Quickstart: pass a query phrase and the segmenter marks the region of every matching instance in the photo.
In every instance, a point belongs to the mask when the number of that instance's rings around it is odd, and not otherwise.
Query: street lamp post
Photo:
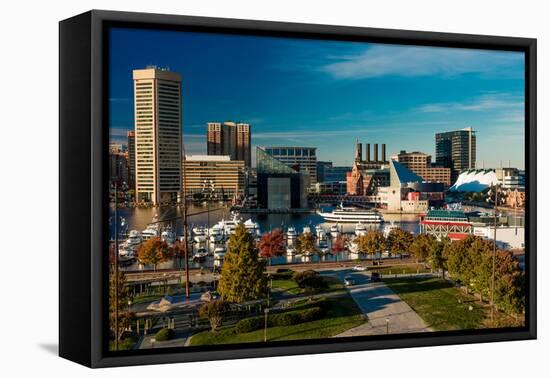
[[[385,319],[386,323],[386,335],[389,334],[389,320],[390,322],[389,318],[387,318]]]
[[[269,308],[265,308],[264,311],[265,316],[264,333],[264,342],[267,342],[267,332],[268,318]]]
[[[130,298],[127,303],[128,304],[127,313],[128,325],[130,332],[132,329],[130,319],[130,315],[132,303],[132,301]]]

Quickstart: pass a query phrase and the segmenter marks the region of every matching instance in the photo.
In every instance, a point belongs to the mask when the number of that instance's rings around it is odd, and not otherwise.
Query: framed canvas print
[[[92,11],[60,22],[60,356],[91,367],[129,365],[531,339],[536,337],[536,40],[532,39],[101,11]]]

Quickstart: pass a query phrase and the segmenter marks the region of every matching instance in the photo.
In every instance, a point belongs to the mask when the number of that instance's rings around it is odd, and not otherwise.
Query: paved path
[[[356,280],[357,284],[348,288],[350,294],[359,307],[368,318],[368,322],[364,324],[346,331],[336,336],[337,337],[359,336],[372,335],[379,335],[389,333],[406,333],[427,332],[431,330],[409,305],[398,297],[395,293],[382,282],[368,282],[368,273],[364,272],[353,272],[349,270],[347,271],[338,272],[338,277],[343,280],[343,276],[351,276]]]

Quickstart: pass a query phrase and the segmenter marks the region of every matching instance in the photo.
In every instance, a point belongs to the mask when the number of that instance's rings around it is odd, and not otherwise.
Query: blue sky
[[[318,148],[318,159],[332,161],[338,165],[352,165],[356,137],[364,143],[386,143],[389,155],[401,150],[421,151],[434,155],[436,132],[453,130],[471,126],[477,131],[478,166],[493,167],[502,163],[524,168],[524,58],[522,53],[478,50],[394,45],[181,32],[113,29],[111,35],[110,127],[112,140],[125,140],[126,131],[133,128],[133,94],[132,69],[155,65],[168,68],[182,74],[183,128],[184,141],[187,153],[205,153],[206,122],[230,120],[248,122],[252,125],[252,145],[314,146]]]

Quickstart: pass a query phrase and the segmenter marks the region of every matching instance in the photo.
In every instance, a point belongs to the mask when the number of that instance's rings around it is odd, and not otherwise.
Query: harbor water
[[[120,240],[124,240],[124,235],[131,230],[143,231],[155,216],[160,223],[162,228],[170,227],[180,237],[183,233],[182,209],[173,207],[167,208],[157,207],[159,208],[118,208]],[[309,213],[290,214],[286,213],[260,214],[254,214],[241,213],[240,218],[244,221],[250,219],[258,224],[261,234],[280,227],[285,232],[291,225],[300,234],[306,225],[314,232],[317,225],[321,226],[329,234],[330,226],[334,224],[325,222],[321,216],[313,211]],[[232,218],[228,207],[218,203],[213,203],[209,205],[188,205],[188,225],[190,230],[196,226],[204,226],[211,227],[223,219],[227,220]],[[272,258],[269,263],[273,265],[304,263],[326,261],[344,261],[355,260],[366,257],[344,251],[336,254],[314,255],[309,257],[297,255],[285,255]],[[367,229],[383,230],[384,226],[393,222],[404,230],[414,233],[419,232],[419,219],[417,215],[407,214],[384,214],[384,224],[366,224]],[[219,263],[212,256],[208,256],[204,261],[190,261],[190,268],[200,268],[211,269]],[[185,262],[177,257],[158,265],[157,269],[176,269],[184,267]],[[123,264],[122,270],[148,270],[153,268],[141,265],[136,261]],[[338,225],[345,235],[353,235],[356,223],[343,223]],[[191,244],[190,258],[198,247],[207,247],[211,252],[218,246],[213,243]],[[114,209],[111,208],[110,228],[111,232],[111,241],[114,237]],[[327,242],[330,248],[330,236]],[[330,207],[322,210],[331,211]]]

